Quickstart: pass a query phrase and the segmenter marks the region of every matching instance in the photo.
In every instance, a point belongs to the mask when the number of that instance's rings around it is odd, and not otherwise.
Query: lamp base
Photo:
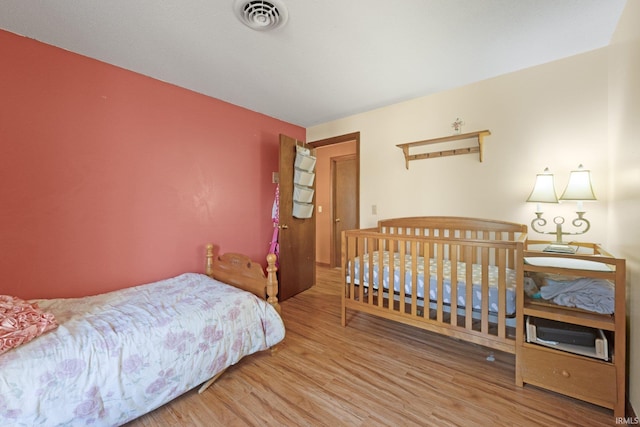
[[[577,249],[577,247],[573,247],[568,245],[553,243],[555,244],[551,244],[544,249],[543,248],[543,252],[558,253],[571,254],[575,254]]]

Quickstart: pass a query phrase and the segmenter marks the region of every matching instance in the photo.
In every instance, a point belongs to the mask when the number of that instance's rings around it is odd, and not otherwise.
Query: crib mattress
[[[373,284],[369,284],[369,254],[364,254],[362,262],[356,257],[354,265],[354,284],[362,285],[366,287],[371,286],[375,289],[380,287],[379,266],[380,259],[379,252],[373,252]],[[506,269],[506,316],[515,315],[516,307],[516,272],[511,269]],[[498,313],[499,294],[498,289],[498,266],[488,266],[489,293],[489,312]],[[482,266],[478,264],[472,264],[472,309],[481,310],[482,298],[481,286],[482,278]],[[466,263],[457,262],[457,308],[466,308]],[[451,264],[450,260],[443,260],[443,303],[451,305]],[[437,260],[429,259],[429,284],[428,297],[430,301],[436,301],[438,297],[437,292]],[[417,257],[417,297],[425,300],[425,261],[423,257]],[[410,296],[412,292],[412,274],[411,270],[412,258],[411,254],[405,254],[405,295]],[[401,273],[399,253],[394,253],[393,262],[393,289],[395,293],[400,293],[400,277]],[[383,275],[382,282],[384,290],[389,290],[390,278],[389,274],[390,256],[386,250],[383,254]],[[360,274],[359,270],[362,263],[363,270],[362,278],[364,283],[360,283]],[[351,284],[351,278],[347,275],[347,281]],[[352,268],[347,268],[349,274]]]

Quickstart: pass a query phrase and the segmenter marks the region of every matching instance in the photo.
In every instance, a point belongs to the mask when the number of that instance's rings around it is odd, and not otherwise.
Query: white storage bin
[[[313,212],[314,206],[313,204],[297,202],[295,200],[293,203],[293,216],[302,219],[311,218]]]
[[[293,199],[294,201],[306,203],[311,203],[313,198],[314,193],[313,189],[308,187],[294,184]]]
[[[299,169],[295,169],[294,174],[294,184],[312,187],[313,185],[315,174],[310,172],[304,171]]]
[[[309,172],[313,172],[316,164],[316,157],[298,152],[295,159],[295,167],[302,170]]]
[[[308,148],[302,146],[296,145],[296,154],[310,155],[311,154],[311,150]]]

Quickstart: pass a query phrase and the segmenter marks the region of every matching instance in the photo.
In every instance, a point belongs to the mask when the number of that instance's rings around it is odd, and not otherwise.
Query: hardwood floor
[[[257,425],[280,426],[598,426],[616,425],[612,411],[527,385],[523,388],[516,387],[514,381],[514,356],[363,314],[352,314],[347,328],[340,326],[340,270],[318,267],[317,286],[283,302],[282,306],[287,335],[275,354],[264,352],[247,357],[231,368],[200,396],[195,389],[162,407],[128,424],[129,427],[158,426],[234,426]],[[492,353],[495,361],[486,360]]]

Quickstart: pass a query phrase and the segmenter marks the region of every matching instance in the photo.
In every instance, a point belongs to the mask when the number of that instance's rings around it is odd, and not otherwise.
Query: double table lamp
[[[583,202],[596,200],[591,184],[590,171],[579,165],[578,169],[571,171],[568,183],[559,199],[556,194],[553,175],[546,167],[543,173],[537,174],[534,187],[526,202],[536,202],[536,216],[531,223],[532,229],[538,233],[543,234],[556,235],[555,241],[543,250],[549,252],[575,253],[576,249],[563,241],[563,236],[585,234],[590,228],[590,222],[584,217],[585,213]],[[573,219],[572,224],[578,230],[571,232],[563,231],[564,217],[558,215],[552,220],[556,226],[554,231],[545,231],[538,228],[546,226],[547,220],[543,218],[543,212],[541,208],[541,203],[559,203],[559,201],[577,201],[577,217]]]

